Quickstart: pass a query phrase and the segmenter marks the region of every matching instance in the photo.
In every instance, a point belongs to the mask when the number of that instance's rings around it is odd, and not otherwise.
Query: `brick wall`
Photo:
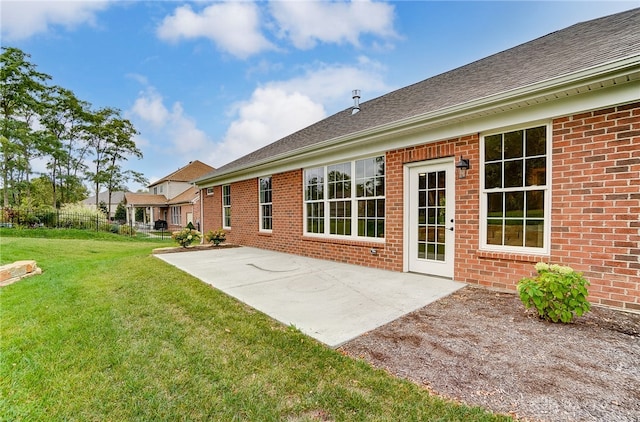
[[[337,261],[397,271],[403,270],[404,164],[439,158],[465,156],[472,163],[466,178],[456,180],[455,264],[454,278],[459,281],[495,288],[513,290],[520,278],[534,275],[533,265],[542,260],[568,265],[584,273],[591,282],[590,300],[595,303],[640,312],[640,103],[629,105],[554,119],[552,129],[552,200],[551,257],[546,259],[533,255],[479,251],[480,145],[478,134],[426,145],[389,151],[386,155],[386,243],[319,239],[303,235],[303,171],[299,170],[273,175],[273,229],[271,233],[259,233],[258,184],[256,179],[234,183],[231,188],[232,228],[228,233],[228,242]],[[213,196],[203,195],[203,231],[221,228],[221,186],[216,186]],[[377,249],[377,255],[370,254],[371,248]]]
[[[202,222],[201,228],[203,233],[205,233],[210,230],[219,230],[222,226],[222,190],[221,186],[215,186],[213,189],[213,194],[207,194],[207,189],[201,189],[200,194],[201,194],[202,210],[201,222]]]
[[[570,266],[584,274],[590,282],[590,302],[640,312],[640,103],[622,106],[554,119],[552,126],[552,199],[551,256],[548,261]],[[544,259],[534,255],[478,251],[479,210],[478,205],[480,183],[477,170],[472,169],[466,179],[457,181],[456,191],[457,201],[455,280],[501,289],[513,289],[520,278],[533,275],[533,264]],[[477,139],[472,141],[464,154],[475,155],[470,162],[479,163]]]
[[[303,194],[302,190],[303,170],[297,170],[272,175],[273,203],[273,230],[269,233],[259,231],[258,184],[256,178],[231,184],[231,212],[232,218],[231,229],[227,231],[227,242],[235,244],[239,244],[306,256],[366,266],[398,270],[402,269],[389,260],[385,252],[385,245],[373,242],[342,240],[329,240],[303,236]],[[221,208],[221,186],[215,186],[214,195],[204,196],[203,204],[204,208],[203,230],[219,229],[222,225]],[[378,255],[372,256],[370,252],[371,247],[378,249]],[[396,260],[402,260],[401,255]]]
[[[569,265],[584,273],[591,283],[590,300],[599,304],[640,311],[640,103],[626,105],[557,119],[553,123],[553,197],[552,255],[555,261]]]

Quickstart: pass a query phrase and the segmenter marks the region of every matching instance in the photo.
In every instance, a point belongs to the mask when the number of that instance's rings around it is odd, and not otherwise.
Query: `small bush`
[[[185,248],[189,246],[194,242],[199,243],[201,238],[201,233],[196,230],[186,228],[172,233],[172,238],[176,241],[183,247]]]
[[[518,282],[517,288],[520,298],[526,308],[535,307],[540,317],[548,321],[568,323],[572,321],[575,316],[581,316],[590,310],[590,304],[587,299],[588,293],[587,287],[590,283],[583,277],[582,273],[575,272],[570,266],[550,265],[542,262],[535,265],[538,275],[533,278],[524,278]]]
[[[124,225],[119,225],[119,229],[118,233],[121,235],[129,236],[133,236],[136,234],[136,230],[132,227],[130,225],[122,224]]]
[[[220,229],[218,230],[212,230],[208,231],[205,235],[205,240],[209,243],[213,243],[217,246],[218,244],[223,243],[226,239],[226,233],[224,230]]]

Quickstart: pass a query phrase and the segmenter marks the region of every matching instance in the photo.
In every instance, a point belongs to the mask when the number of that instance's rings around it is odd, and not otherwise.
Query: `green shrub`
[[[125,225],[119,225],[119,230],[118,232],[120,235],[131,236],[135,235],[136,233],[135,229],[129,225],[123,224]]]
[[[213,230],[208,231],[205,235],[205,241],[209,243],[214,243],[216,246],[222,243],[226,240],[226,232],[222,229],[221,229],[213,231]]]
[[[172,233],[172,238],[179,243],[182,247],[186,248],[194,242],[199,243],[201,238],[201,233],[195,230],[187,228],[183,229]]]
[[[58,223],[58,227],[62,228],[85,229],[107,231],[111,231],[111,225],[106,216],[101,210],[97,210],[85,207],[80,204],[65,204],[60,210]]]
[[[520,298],[526,308],[535,307],[540,317],[548,321],[568,323],[572,321],[575,316],[581,316],[590,310],[590,304],[587,299],[588,293],[587,287],[590,283],[583,277],[582,273],[575,272],[570,266],[551,265],[541,262],[534,266],[538,274],[535,278],[524,278],[518,282],[517,288]]]

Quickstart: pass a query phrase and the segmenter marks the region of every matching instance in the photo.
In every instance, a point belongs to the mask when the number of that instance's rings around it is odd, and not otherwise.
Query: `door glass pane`
[[[428,223],[431,224],[435,224],[436,222],[436,210],[435,208],[432,208],[428,209]]]
[[[445,225],[446,207],[446,171],[423,173],[418,176],[418,207],[417,214],[418,224],[417,228],[418,258],[442,261],[445,261],[445,247],[446,229]]]
[[[419,242],[418,245],[418,258],[421,259],[425,259],[426,257],[426,244],[423,242]]]
[[[419,210],[418,211],[418,223],[421,224],[426,224],[427,219],[426,218],[426,211],[425,209],[421,209]]]

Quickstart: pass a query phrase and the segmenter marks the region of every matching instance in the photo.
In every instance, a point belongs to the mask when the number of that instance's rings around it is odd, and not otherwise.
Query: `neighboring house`
[[[194,181],[202,191],[203,231],[224,227],[229,242],[384,269],[428,274],[501,289],[513,289],[520,278],[533,275],[535,263],[541,261],[570,265],[590,279],[590,301],[602,305],[640,312],[640,8],[581,23],[344,110],[224,166]]]
[[[109,204],[109,195],[107,191],[99,193],[98,198],[98,206],[103,202],[105,206],[110,212],[109,218],[114,218],[118,204],[124,201],[126,192],[122,191],[116,191],[111,193],[111,201]],[[92,209],[96,209],[96,197],[95,195],[86,199],[81,202],[84,207]]]
[[[195,226],[199,226],[200,221],[199,192],[190,181],[215,170],[213,167],[196,160],[150,185],[148,193],[130,193],[126,194],[127,214],[128,221],[137,224],[143,224],[149,226],[154,226],[155,222],[160,220],[166,221],[169,230],[177,230],[186,226],[190,222]],[[135,212],[136,208],[145,208],[143,221],[137,221]]]

